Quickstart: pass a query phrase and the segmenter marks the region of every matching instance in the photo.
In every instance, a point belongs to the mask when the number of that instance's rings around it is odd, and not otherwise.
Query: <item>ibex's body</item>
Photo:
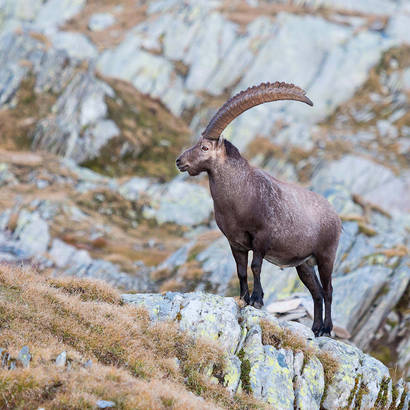
[[[263,306],[263,292],[260,282],[260,273],[263,259],[282,267],[296,267],[299,277],[308,288],[312,295],[315,307],[313,330],[316,335],[329,334],[332,328],[331,311],[332,286],[331,279],[333,264],[341,229],[341,221],[326,199],[315,193],[296,185],[280,181],[263,171],[250,166],[231,143],[219,136],[222,130],[235,116],[254,105],[259,96],[260,103],[280,99],[295,99],[310,103],[300,88],[280,83],[259,86],[242,93],[227,102],[218,112],[211,121],[199,142],[180,156],[177,160],[177,164],[181,171],[187,171],[192,175],[196,175],[203,171],[208,172],[211,192],[214,202],[215,216],[217,224],[229,241],[237,266],[241,297],[248,303],[256,307]],[[254,276],[254,288],[251,298],[248,291],[247,276],[248,253],[251,249],[254,253],[251,266]],[[270,86],[271,99],[264,98],[263,91]],[[321,283],[317,278],[313,268],[314,264],[318,265]],[[325,302],[325,323],[322,318],[323,298]],[[253,93],[250,97],[246,101],[247,93]]]

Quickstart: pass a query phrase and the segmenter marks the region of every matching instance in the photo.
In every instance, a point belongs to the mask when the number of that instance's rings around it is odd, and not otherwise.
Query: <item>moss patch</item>
[[[9,108],[0,110],[0,143],[3,149],[30,149],[32,141],[32,137],[37,121],[49,114],[51,108],[58,96],[46,91],[37,95],[34,91],[35,81],[34,75],[28,75],[27,78],[23,79],[15,96],[17,104],[14,108]]]
[[[252,393],[250,378],[251,365],[249,359],[245,359],[245,353],[243,349],[242,348],[238,354],[238,358],[240,359],[241,363],[240,374],[240,378],[243,391],[247,393],[248,394]]]
[[[385,408],[387,404],[388,392],[389,382],[390,384],[391,379],[387,377],[384,377],[382,381],[380,387],[376,401],[374,407],[377,409],[383,409]]]
[[[98,157],[83,164],[95,171],[113,176],[136,174],[143,176],[155,177],[162,181],[168,181],[177,174],[175,160],[185,146],[189,144],[189,130],[185,123],[171,114],[162,103],[138,92],[128,83],[120,80],[104,79],[112,86],[116,94],[116,98],[107,98],[108,115],[120,129],[121,135],[112,139],[103,147]]]

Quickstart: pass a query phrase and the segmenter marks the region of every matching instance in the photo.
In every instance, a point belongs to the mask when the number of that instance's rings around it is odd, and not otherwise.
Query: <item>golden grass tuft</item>
[[[74,295],[79,295],[82,301],[98,301],[113,304],[121,304],[121,298],[119,293],[105,282],[98,280],[89,280],[72,277],[61,277],[59,278],[50,278],[47,282],[51,286],[60,289],[69,294]]]
[[[20,268],[0,263],[0,345],[15,358],[22,346],[28,345],[33,358],[29,368],[13,370],[0,369],[0,409],[25,408],[95,408],[96,401],[100,399],[114,401],[117,409],[176,408],[180,409],[203,408],[260,408],[264,405],[246,395],[231,396],[221,383],[215,382],[208,374],[220,375],[225,365],[225,355],[216,343],[205,339],[195,339],[187,333],[180,331],[175,323],[165,322],[151,324],[147,311],[140,307],[121,305],[118,292],[101,282],[70,278],[48,279],[29,268]],[[59,369],[55,364],[55,359],[61,351],[66,351],[69,366]],[[93,364],[89,369],[83,366],[90,358]]]

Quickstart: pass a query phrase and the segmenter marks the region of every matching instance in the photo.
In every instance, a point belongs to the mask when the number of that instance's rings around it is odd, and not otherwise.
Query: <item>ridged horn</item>
[[[262,83],[258,86],[254,86],[240,92],[228,100],[215,114],[210,121],[202,135],[204,138],[213,139],[218,139],[220,135],[229,123],[245,111],[251,108],[264,103],[279,100],[294,100],[303,102],[313,107],[313,102],[306,96],[304,90],[292,84],[281,82],[274,83]]]

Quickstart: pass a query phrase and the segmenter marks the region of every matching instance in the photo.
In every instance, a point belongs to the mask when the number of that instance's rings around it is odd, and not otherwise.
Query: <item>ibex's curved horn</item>
[[[309,105],[313,106],[313,102],[309,98],[305,96],[305,91],[295,85],[282,82],[277,82],[273,83],[263,83],[257,86],[251,87],[237,94],[226,102],[217,112],[210,121],[204,132],[202,134],[204,138],[213,139],[218,139],[220,135],[229,123],[245,111],[253,107],[266,102],[270,102],[278,100],[294,100],[303,102]]]

